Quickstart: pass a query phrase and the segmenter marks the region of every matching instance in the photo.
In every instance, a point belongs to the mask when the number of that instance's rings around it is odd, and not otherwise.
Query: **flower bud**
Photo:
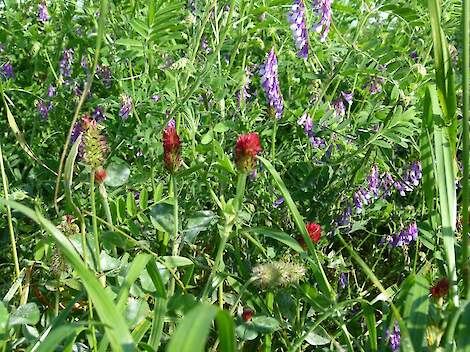
[[[253,310],[249,309],[245,309],[242,314],[242,319],[245,321],[250,321],[252,318],[254,314]]]
[[[430,288],[430,293],[433,298],[439,298],[443,297],[447,295],[449,290],[449,282],[447,278],[441,278],[440,280],[436,282],[434,286]]]
[[[251,172],[256,166],[256,157],[262,150],[259,137],[257,133],[250,133],[239,136],[236,143],[235,154],[235,160],[239,171],[247,173]]]
[[[175,126],[173,124],[169,124],[163,131],[163,139],[164,159],[164,163],[166,168],[172,173],[176,172],[180,166],[182,161],[180,153],[181,151],[181,143],[180,138],[177,133]]]
[[[95,178],[98,183],[101,183],[106,179],[107,175],[107,174],[104,168],[100,167],[95,171]]]

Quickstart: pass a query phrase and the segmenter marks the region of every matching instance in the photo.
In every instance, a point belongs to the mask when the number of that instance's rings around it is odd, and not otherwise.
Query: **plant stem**
[[[100,252],[100,247],[98,229],[96,217],[95,191],[95,172],[92,168],[90,175],[90,197],[92,216],[92,223],[94,238],[95,245],[96,265],[97,271],[101,273]]]
[[[20,270],[18,256],[16,246],[16,240],[13,226],[11,210],[10,206],[8,204],[4,206],[6,206],[8,226],[10,236],[10,240],[12,249],[12,253],[14,264],[15,272],[15,276],[13,282],[20,277]],[[9,198],[8,181],[4,166],[2,149],[0,144],[0,169],[2,177],[2,181],[4,193],[4,197],[7,203]],[[22,288],[20,284],[20,296],[22,292]]]
[[[469,178],[470,172],[470,164],[469,155],[470,151],[469,130],[470,89],[469,91],[470,73],[470,12],[470,0],[463,0],[463,14],[462,18],[463,32],[463,108],[463,118],[462,122],[463,136],[463,149],[462,153],[463,157],[463,177],[461,182],[463,187],[462,194],[462,205],[463,227],[462,233],[463,239],[463,258],[464,294],[465,298],[470,299],[470,278],[469,251],[469,220],[470,182]]]
[[[271,159],[274,163],[275,157],[275,145],[276,137],[278,126],[278,121],[276,117],[274,121],[272,136],[271,149]]]
[[[215,275],[219,268],[220,264],[229,235],[231,231],[231,228],[227,230],[227,227],[224,227],[224,231],[222,235],[220,240],[218,249],[215,260],[214,265],[204,288],[204,290],[202,296],[202,301],[206,301],[208,299],[209,289],[210,286]]]
[[[245,192],[246,186],[247,173],[240,173],[237,180],[236,198],[237,202],[237,209],[236,207],[237,213],[241,209],[241,205],[242,205]]]
[[[178,205],[177,190],[177,186],[176,177],[173,175],[171,175],[171,182],[173,194],[174,203],[173,210],[174,223],[173,232],[172,255],[173,256],[177,256],[179,252],[179,245],[178,226],[179,228],[178,219]],[[175,287],[175,280],[173,276],[170,282],[169,295],[170,298],[173,295]]]

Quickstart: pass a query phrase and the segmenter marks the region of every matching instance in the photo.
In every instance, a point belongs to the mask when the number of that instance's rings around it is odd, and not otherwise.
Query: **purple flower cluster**
[[[332,105],[334,109],[336,114],[339,116],[344,116],[346,112],[346,106],[345,104],[351,105],[353,101],[353,93],[346,92],[342,91],[340,95],[336,99],[332,101]]]
[[[348,277],[347,276],[343,271],[340,275],[338,282],[339,285],[341,289],[344,289],[347,285],[348,281]]]
[[[412,222],[406,227],[394,235],[387,236],[386,240],[389,245],[394,248],[406,246],[417,239],[418,235],[418,228],[416,222]]]
[[[321,33],[320,39],[322,42],[325,41],[330,29],[332,13],[331,8],[331,0],[313,0],[313,8],[316,14],[320,17],[320,21],[311,28],[317,33]]]
[[[99,65],[97,68],[97,74],[100,78],[101,79],[103,84],[106,88],[110,88],[111,87],[112,79],[112,74],[110,69],[109,66],[105,65]]]
[[[262,86],[266,94],[269,106],[272,109],[274,109],[276,118],[280,119],[282,115],[284,106],[283,105],[283,98],[281,93],[280,88],[278,77],[278,67],[277,58],[273,47],[268,55],[266,60],[264,64],[260,66],[260,73]]]
[[[106,119],[106,116],[104,112],[102,107],[98,106],[94,109],[94,110],[92,114],[93,119],[97,122],[95,123],[99,123]]]
[[[45,1],[42,1],[38,6],[38,20],[44,23],[48,21],[49,21],[50,17],[48,13],[47,5]]]
[[[6,63],[2,65],[1,75],[6,79],[12,79],[14,78],[13,67],[10,63]]]
[[[247,68],[245,68],[245,73],[241,89],[237,92],[237,96],[238,106],[241,106],[241,102],[246,102],[247,99],[251,97],[251,95],[249,92],[249,86],[251,82],[251,78],[252,72]]]
[[[400,333],[400,329],[397,321],[394,321],[394,326],[391,332],[387,330],[387,336],[389,340],[390,347],[393,352],[398,351],[400,347],[400,341],[401,337]]]
[[[273,207],[276,208],[277,208],[283,204],[285,200],[284,197],[280,196],[282,197],[280,197],[276,200],[273,203]]]
[[[39,100],[36,104],[36,106],[40,115],[43,120],[47,119],[50,110],[51,110],[53,106],[51,102],[48,103],[48,104],[42,100]]]
[[[129,96],[125,95],[121,95],[121,105],[120,109],[119,114],[122,119],[127,119],[132,110],[133,107],[132,102],[132,98]]]
[[[414,161],[410,166],[409,170],[406,170],[401,180],[397,180],[393,183],[395,187],[401,196],[406,196],[406,192],[413,192],[414,187],[418,186],[422,177],[422,172],[421,165],[419,161]]]
[[[305,132],[314,148],[324,148],[326,144],[326,142],[321,138],[317,136],[313,130],[313,122],[310,116],[306,113],[304,113],[301,118],[297,121],[298,125],[303,126]]]
[[[54,97],[56,93],[56,87],[52,85],[49,85],[47,92],[47,96],[50,98]]]
[[[306,21],[305,6],[302,0],[295,0],[288,15],[288,19],[291,24],[290,28],[291,28],[296,48],[299,50],[297,54],[300,57],[306,59],[308,58],[308,34]]]
[[[63,56],[59,64],[60,69],[60,73],[65,77],[70,77],[71,75],[71,68],[73,61],[74,50],[71,48],[72,49],[67,49],[63,51]]]
[[[369,89],[370,94],[373,95],[377,94],[382,92],[382,85],[384,82],[384,78],[382,77],[377,76],[373,78],[372,79],[372,80],[361,87],[364,89]]]
[[[72,128],[71,140],[72,144],[75,143],[79,136],[83,131],[83,127],[81,122],[77,121],[74,125],[73,130]]]
[[[155,94],[151,96],[151,100],[156,103],[157,102],[162,98],[158,95],[156,94]]]
[[[401,179],[396,180],[387,172],[380,174],[377,165],[373,165],[370,173],[367,177],[367,188],[361,187],[353,194],[353,202],[356,207],[356,212],[361,213],[364,206],[372,203],[372,199],[377,199],[381,196],[386,197],[390,196],[393,188],[397,190],[401,196],[406,196],[406,192],[410,192],[413,191],[414,187],[418,186],[422,177],[421,165],[419,161],[414,161],[404,173]]]

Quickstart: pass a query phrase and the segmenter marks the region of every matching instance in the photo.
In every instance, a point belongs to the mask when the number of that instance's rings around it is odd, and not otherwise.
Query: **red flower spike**
[[[442,278],[436,282],[434,286],[430,288],[430,293],[433,298],[439,298],[443,297],[447,295],[449,290],[449,282],[447,278]]]
[[[164,163],[167,169],[172,173],[176,171],[180,167],[181,163],[181,158],[180,154],[181,146],[181,142],[176,130],[176,128],[172,126],[169,126],[163,130],[163,139],[164,159]]]
[[[95,178],[98,183],[100,183],[104,181],[106,179],[107,175],[106,170],[105,172],[104,168],[100,167],[95,172]]]
[[[245,309],[242,314],[242,319],[245,321],[250,321],[252,318],[254,314],[254,312],[250,309]]]
[[[256,157],[262,150],[259,137],[257,133],[250,133],[239,136],[236,143],[235,152],[235,161],[237,166],[240,171],[248,173],[252,171],[256,166]]]
[[[321,235],[321,227],[319,224],[313,223],[307,223],[306,226],[309,236],[313,243],[317,243],[320,239]],[[304,250],[308,248],[303,238],[299,238],[298,241]]]

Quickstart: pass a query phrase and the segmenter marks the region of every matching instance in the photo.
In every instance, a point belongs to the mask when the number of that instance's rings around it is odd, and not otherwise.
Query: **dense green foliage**
[[[0,351],[330,351],[470,351],[470,276],[468,240],[470,190],[468,186],[469,152],[468,105],[470,5],[465,1],[274,0],[112,1],[5,1],[0,2],[0,259]]]

